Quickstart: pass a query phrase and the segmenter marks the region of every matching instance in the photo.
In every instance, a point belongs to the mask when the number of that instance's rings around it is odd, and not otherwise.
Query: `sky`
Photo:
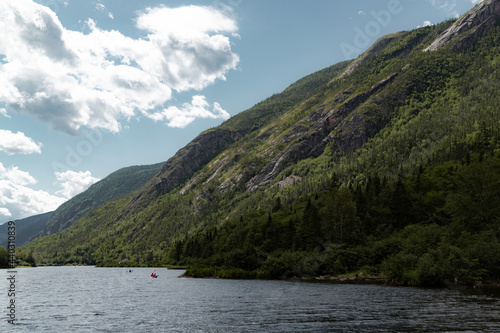
[[[52,211],[69,199],[111,173],[123,167],[164,162],[203,131],[215,126],[285,88],[302,77],[339,62],[356,57],[383,35],[438,23],[464,14],[480,1],[476,0],[216,0],[200,1],[154,0],[1,0],[0,5],[0,223]]]

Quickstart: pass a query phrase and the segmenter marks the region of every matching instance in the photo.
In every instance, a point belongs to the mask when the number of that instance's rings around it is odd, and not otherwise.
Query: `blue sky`
[[[120,0],[1,0],[0,12],[0,223],[49,211],[114,171],[127,166],[164,162],[202,131],[215,126],[277,92],[305,75],[356,56],[385,34],[440,22],[463,14],[477,4],[479,0],[352,0],[348,1],[318,0],[216,0],[212,1]]]

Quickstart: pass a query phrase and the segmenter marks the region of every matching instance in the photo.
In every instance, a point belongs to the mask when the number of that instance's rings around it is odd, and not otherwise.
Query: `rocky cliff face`
[[[452,42],[456,42],[451,49],[455,50],[469,46],[475,38],[486,29],[496,24],[500,16],[500,0],[485,0],[457,21],[434,41],[431,45],[427,47],[424,51],[434,51]]]
[[[211,159],[242,137],[245,133],[227,130],[217,129],[203,133],[197,137],[186,146],[180,150],[170,159],[166,162],[157,178],[155,188],[162,193],[168,192],[175,188],[192,175],[197,170],[204,165]]]
[[[310,114],[307,119],[296,124],[282,136],[279,141],[288,145],[285,149],[271,161],[255,176],[245,184],[247,190],[254,191],[260,187],[267,185],[284,169],[302,159],[310,157],[316,157],[322,154],[327,144],[333,141],[341,153],[349,152],[359,147],[372,135],[379,129],[378,121],[383,121],[383,117],[379,117],[374,121],[368,117],[361,111],[357,112],[358,108],[393,80],[397,76],[396,72],[375,85],[367,92],[358,94],[348,99],[345,97],[354,93],[353,89],[348,89],[336,95],[335,99],[329,104],[324,104]],[[308,127],[310,123],[314,124]]]
[[[116,219],[120,219],[138,209],[143,201],[147,202],[156,196],[167,193],[175,188],[191,177],[195,172],[206,164],[213,158],[244,136],[245,132],[232,131],[218,128],[220,129],[209,130],[199,135],[186,146],[180,150],[164,164],[160,172],[145,186],[137,193],[127,205],[127,207]],[[191,183],[197,181],[194,179]]]

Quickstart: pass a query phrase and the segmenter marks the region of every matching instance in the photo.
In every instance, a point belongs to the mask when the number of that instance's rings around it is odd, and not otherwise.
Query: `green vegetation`
[[[371,177],[366,184],[353,190],[346,187],[338,188],[336,180],[330,182],[331,188],[316,193],[305,200],[298,199],[291,205],[283,205],[279,196],[270,212],[261,211],[237,221],[226,222],[222,227],[208,229],[175,244],[169,255],[173,261],[192,265],[187,274],[193,276],[217,276],[273,278],[337,275],[355,272],[382,275],[406,284],[416,285],[441,285],[448,282],[469,284],[479,280],[488,281],[497,280],[500,275],[500,150],[496,154],[481,158],[479,154],[473,154],[469,161],[451,161],[422,169],[402,182],[390,182]]]
[[[45,235],[58,232],[69,227],[86,213],[108,201],[130,193],[136,191],[146,184],[151,178],[161,170],[163,163],[159,163],[152,165],[126,167],[114,172],[84,191],[63,204],[54,212],[45,226],[43,234]]]
[[[150,190],[140,199],[133,193],[108,202],[88,212],[68,230],[33,241],[25,250],[33,252],[39,264],[164,265],[188,265],[187,275],[250,278],[283,278],[349,274],[380,275],[401,284],[435,286],[500,280],[500,26],[492,27],[466,48],[451,52],[449,46],[433,52],[421,51],[454,22],[446,23],[393,35],[380,47],[371,49],[351,74],[334,80],[350,63],[343,63],[311,75],[223,124],[220,128],[243,131],[248,133],[197,171],[183,184],[169,193],[157,194]],[[330,110],[338,110],[330,120],[335,123],[340,108],[359,96],[366,97],[351,113],[339,117],[338,124],[325,135],[326,144],[319,153],[307,154],[295,149],[304,139],[322,131],[316,120]],[[248,183],[260,177],[268,181],[250,190]],[[370,89],[389,77],[393,77],[368,97]],[[145,189],[154,188],[151,181]],[[271,172],[279,166],[276,176]]]
[[[15,261],[15,267],[21,266],[25,266],[36,267],[37,265],[33,253],[22,248],[16,248],[15,255],[16,260]],[[0,249],[0,268],[10,268],[11,263],[10,260],[9,251],[5,247],[1,246]]]
[[[290,110],[298,104],[314,96],[313,100],[319,100],[318,91],[325,91],[327,83],[334,77],[343,71],[352,61],[345,61],[332,66],[307,76],[299,80],[280,93],[276,94],[265,100],[257,104],[252,108],[233,117],[219,127],[223,129],[228,129],[236,131],[252,131],[260,129],[279,116]]]
[[[8,268],[10,267],[9,254],[7,250],[6,250],[4,246],[0,247],[0,268]]]

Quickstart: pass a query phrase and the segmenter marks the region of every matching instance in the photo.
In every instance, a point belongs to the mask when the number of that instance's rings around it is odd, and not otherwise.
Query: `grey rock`
[[[312,112],[305,121],[300,122],[291,127],[281,139],[281,143],[286,143],[287,147],[279,154],[266,164],[262,170],[245,184],[246,189],[252,192],[263,186],[267,186],[280,172],[297,161],[310,157],[316,157],[322,154],[327,144],[333,141],[338,144],[338,148],[341,152],[350,151],[358,147],[371,135],[377,130],[379,124],[374,124],[361,116],[349,117],[354,111],[393,80],[398,75],[395,73],[373,86],[369,91],[355,96],[345,101],[342,105],[337,108],[329,110],[321,107]],[[353,137],[343,142],[340,139],[340,132],[334,132],[331,136],[331,132],[338,127],[342,128],[346,128],[350,125],[355,125],[348,130],[353,133]],[[312,123],[312,126],[307,126],[306,123]]]
[[[466,47],[471,44],[476,37],[486,29],[495,25],[500,14],[500,0],[485,0],[474,8],[468,13],[454,23],[451,27],[446,30],[423,51],[434,51],[456,40],[458,41],[452,48],[452,50],[460,49]],[[462,35],[466,35],[458,40],[457,40]],[[466,33],[470,31],[467,35]]]

